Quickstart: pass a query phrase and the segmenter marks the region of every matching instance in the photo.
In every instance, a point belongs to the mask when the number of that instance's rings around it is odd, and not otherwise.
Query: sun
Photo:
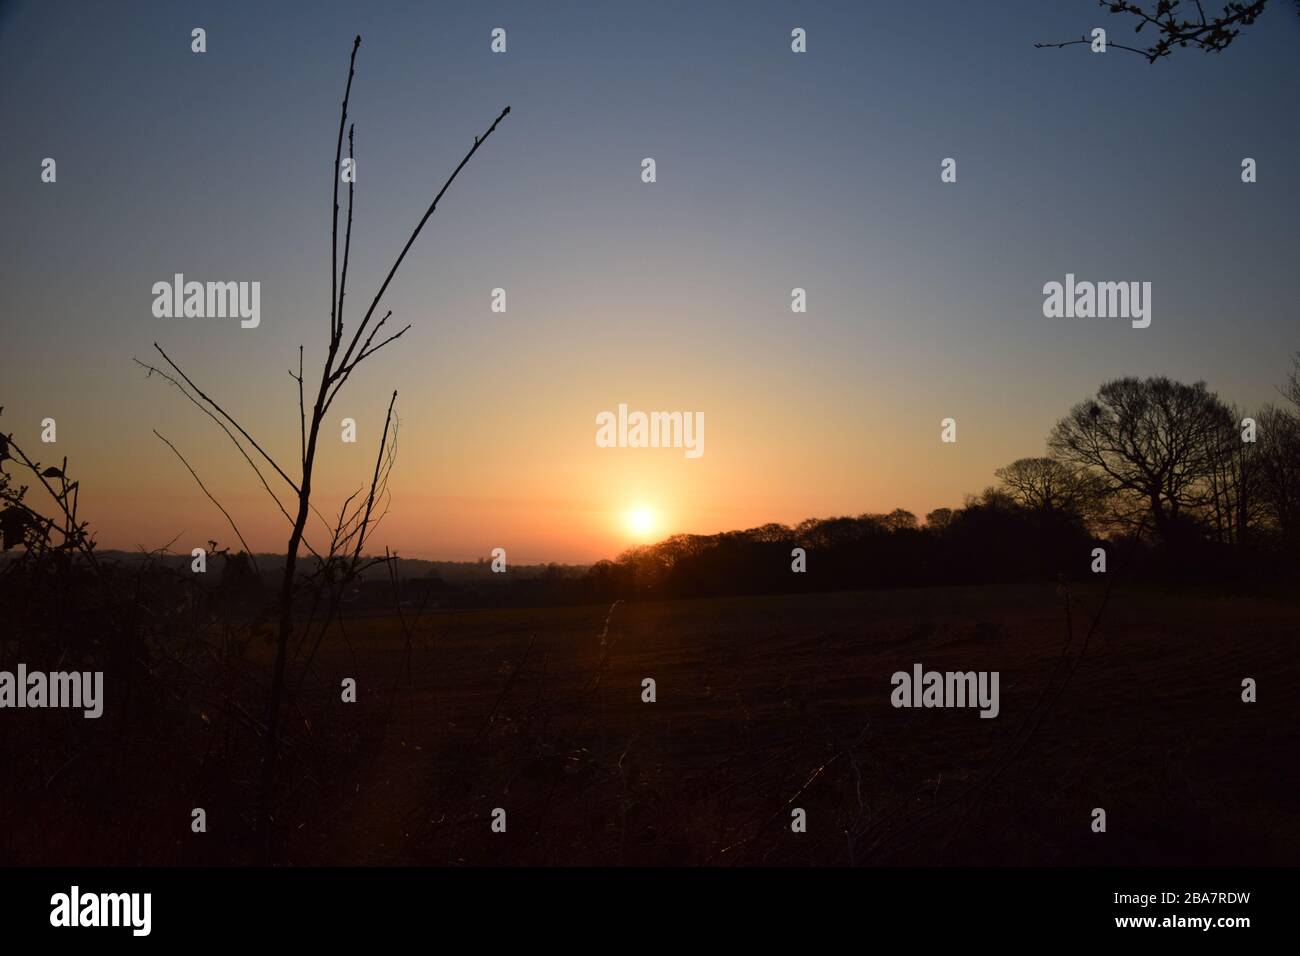
[[[657,523],[656,516],[650,508],[643,506],[636,506],[626,514],[626,526],[633,536],[640,539],[648,538],[655,530]]]

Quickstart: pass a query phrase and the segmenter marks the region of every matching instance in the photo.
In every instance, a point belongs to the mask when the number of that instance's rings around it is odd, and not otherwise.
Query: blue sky
[[[351,305],[365,303],[437,187],[505,104],[513,111],[452,188],[384,303],[412,332],[356,378],[346,412],[377,428],[391,387],[399,388],[403,433],[388,541],[412,554],[470,558],[508,539],[529,559],[587,560],[617,550],[619,509],[650,500],[667,530],[712,531],[814,515],[956,505],[1010,459],[1041,452],[1050,424],[1105,380],[1125,373],[1199,379],[1247,408],[1272,399],[1299,345],[1296,252],[1300,16],[1280,2],[1219,57],[1187,49],[1154,66],[1131,53],[1033,49],[1033,41],[1070,39],[1102,24],[1115,42],[1134,42],[1130,26],[1086,0],[1047,3],[329,3],[5,4],[0,15],[0,177],[7,228],[0,232],[0,311],[6,328],[5,427],[32,443],[40,417],[60,419],[60,452],[80,462],[106,545],[160,544],[174,533],[229,535],[152,430],[172,436],[247,518],[258,547],[275,547],[279,520],[203,418],[130,363],[158,341],[291,458],[298,426],[289,368],[302,341],[318,360],[329,308],[329,194],[338,110],[352,35],[363,34],[352,101],[359,169]],[[692,470],[679,457],[597,454],[591,418],[618,405],[705,411],[710,451]],[[148,289],[174,274],[262,282],[262,327],[156,319]],[[1083,279],[1151,281],[1153,324],[1043,318],[1041,286],[1070,272]],[[363,433],[361,452],[327,451],[325,493],[347,495],[374,454]],[[951,414],[963,428],[957,450],[936,448],[937,421]],[[507,315],[487,310],[492,287],[508,289]],[[808,289],[809,313],[790,314],[793,286]],[[957,158],[958,183],[939,183],[940,159]],[[1259,161],[1259,182],[1239,182],[1243,156]],[[58,159],[58,184],[38,180],[44,156]],[[805,27],[809,53],[791,54],[788,34]],[[492,28],[507,29],[508,53],[489,52]],[[192,27],[207,29],[208,53],[190,52]],[[644,156],[657,159],[658,183],[639,182]]]

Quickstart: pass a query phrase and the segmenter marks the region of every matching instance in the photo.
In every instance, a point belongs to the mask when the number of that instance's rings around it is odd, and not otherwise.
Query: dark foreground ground
[[[1126,864],[1295,863],[1300,857],[1300,801],[1295,800],[1300,736],[1296,653],[1300,616],[1293,604],[1123,591],[1113,595],[1079,659],[1101,591],[1074,595],[1069,647],[1063,597],[1047,588],[982,588],[700,600],[554,610],[442,613],[412,629],[411,665],[390,694],[405,651],[405,631],[392,618],[349,625],[355,656],[336,648],[324,670],[360,679],[353,720],[393,721],[366,779],[328,831],[303,840],[301,852],[340,862],[392,863],[757,864],[863,863]],[[933,670],[1000,670],[1001,714],[981,720],[975,710],[903,710],[890,706],[890,674],[919,662]],[[507,833],[490,833],[490,812],[506,809]],[[1245,676],[1258,681],[1258,703],[1240,700]],[[791,832],[791,810],[807,810],[807,833]],[[656,680],[657,702],[642,703],[642,679]],[[1107,813],[1106,833],[1092,832],[1092,810]]]
[[[1300,859],[1300,802],[1296,798],[1300,727],[1297,605],[1264,599],[1117,590],[1089,636],[1101,589],[1075,589],[1067,624],[1064,595],[1049,587],[986,587],[679,601],[538,610],[464,611],[354,619],[326,642],[294,725],[293,781],[280,796],[277,857],[292,864],[834,865],[861,864],[1293,864]],[[9,863],[233,863],[254,860],[255,743],[239,742],[237,722],[209,733],[210,708],[193,705],[194,738],[213,756],[134,754],[126,732],[104,724],[78,733],[110,734],[121,760],[50,757],[4,813]],[[927,670],[999,670],[1001,715],[991,721],[970,710],[904,710],[890,706],[891,674],[920,662]],[[189,807],[207,810],[208,833],[190,833]],[[338,701],[343,678],[357,680],[357,703]],[[1242,703],[1242,679],[1258,681],[1258,703]],[[792,809],[806,810],[807,833],[791,832]],[[657,702],[642,703],[642,679],[656,680]],[[1106,810],[1106,833],[1092,832],[1093,808]],[[491,831],[493,808],[506,811],[506,833]],[[12,725],[8,746],[35,746]],[[324,758],[308,759],[314,741],[329,738]],[[201,768],[176,783],[182,759]],[[237,720],[257,729],[251,701]]]

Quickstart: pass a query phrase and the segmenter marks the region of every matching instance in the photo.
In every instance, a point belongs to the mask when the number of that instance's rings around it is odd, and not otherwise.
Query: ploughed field
[[[627,603],[609,607],[452,611],[352,619],[321,648],[316,706],[329,706],[331,727],[353,725],[367,748],[361,770],[350,770],[335,807],[292,829],[286,853],[291,862],[441,865],[528,864],[842,865],[905,864],[1292,864],[1300,854],[1300,805],[1297,784],[1300,607],[1265,599],[1117,589],[1091,631],[1102,589],[1074,589],[1068,627],[1063,594],[1047,586],[926,589]],[[918,665],[929,671],[999,671],[997,718],[981,718],[979,708],[895,708],[891,675]],[[357,703],[337,704],[341,680],[357,679]],[[1257,703],[1242,702],[1242,679],[1257,681]],[[793,810],[804,810],[807,832],[792,832]],[[1094,832],[1094,808],[1105,809],[1105,833]],[[496,808],[505,810],[505,833],[492,831]],[[653,678],[655,702],[644,702],[644,679]]]

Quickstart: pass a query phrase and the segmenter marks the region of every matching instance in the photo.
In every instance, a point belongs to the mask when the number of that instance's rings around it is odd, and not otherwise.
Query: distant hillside
[[[434,561],[399,557],[396,562],[398,579],[437,577],[449,583],[467,582],[492,579],[491,562],[487,558],[476,561]],[[96,553],[101,560],[120,563],[128,567],[152,559],[165,565],[185,566],[193,559],[188,553],[173,553],[162,555],[112,549],[97,549]],[[510,564],[507,573],[509,577],[520,580],[544,576],[580,577],[588,571],[590,565],[544,564]],[[269,582],[278,581],[279,570],[283,567],[283,556],[271,553],[256,553],[254,557],[264,578]],[[387,572],[383,567],[370,569],[362,576],[368,578],[387,578]],[[9,558],[18,556],[0,552],[0,565]]]

